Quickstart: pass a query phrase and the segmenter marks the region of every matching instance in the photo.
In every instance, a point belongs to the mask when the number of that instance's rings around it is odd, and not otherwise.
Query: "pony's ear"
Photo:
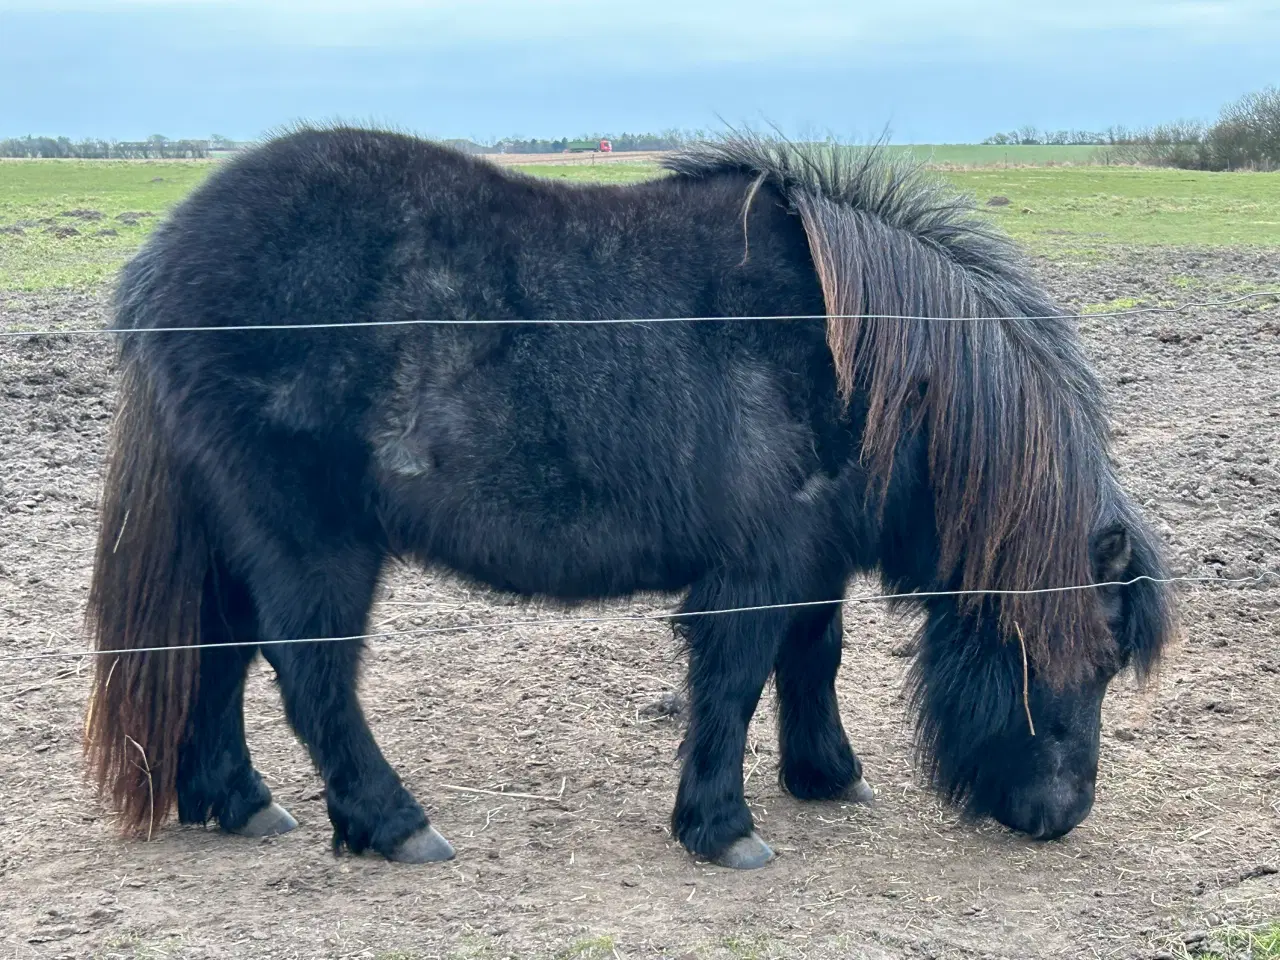
[[[1091,548],[1091,562],[1096,583],[1113,582],[1122,579],[1129,566],[1132,553],[1132,546],[1128,530],[1123,523],[1114,522],[1095,534]]]

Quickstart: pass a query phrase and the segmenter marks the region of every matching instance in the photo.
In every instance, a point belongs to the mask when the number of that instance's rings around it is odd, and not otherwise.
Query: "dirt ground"
[[[302,823],[288,836],[260,843],[170,824],[150,844],[117,841],[82,781],[79,750],[88,664],[76,660],[0,664],[0,954],[6,957],[858,957],[1180,957],[1213,927],[1280,917],[1280,588],[1208,586],[1183,590],[1184,638],[1149,689],[1118,680],[1107,699],[1098,800],[1089,820],[1063,840],[1035,846],[994,825],[967,826],[918,787],[910,763],[901,648],[913,628],[872,604],[849,607],[841,694],[846,724],[881,800],[873,809],[796,803],[778,790],[772,705],[761,706],[747,759],[749,798],[761,829],[781,856],[763,871],[743,875],[696,863],[674,844],[666,826],[676,784],[679,722],[646,709],[678,686],[682,668],[670,631],[660,623],[505,628],[380,640],[369,650],[363,700],[383,749],[459,852],[451,864],[411,867],[371,858],[332,857],[319,781],[286,724],[266,667],[255,668],[247,712],[251,750],[276,796]],[[1280,568],[1280,305],[1255,303],[1178,315],[1085,320],[1081,327],[1115,402],[1117,452],[1127,479],[1168,542],[1179,574],[1227,578]],[[115,387],[105,337],[0,340],[0,655],[77,648],[94,532],[96,486]],[[1156,304],[1238,294],[1244,283],[1280,288],[1280,261],[1271,255],[1121,250],[1105,262],[1039,264],[1057,296],[1075,307],[1129,297]],[[447,576],[402,570],[390,574],[372,624],[388,631],[558,615],[463,587]],[[93,325],[105,322],[101,295],[0,295],[0,324]],[[652,598],[601,608],[609,613],[666,609]]]

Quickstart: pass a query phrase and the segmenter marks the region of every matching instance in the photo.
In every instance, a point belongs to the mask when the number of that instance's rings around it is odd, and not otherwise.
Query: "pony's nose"
[[[1094,789],[1091,783],[1078,781],[1073,778],[1054,779],[1042,787],[1025,792],[1010,808],[1008,819],[1002,818],[1006,825],[1038,841],[1048,841],[1065,835],[1086,819],[1094,803]]]

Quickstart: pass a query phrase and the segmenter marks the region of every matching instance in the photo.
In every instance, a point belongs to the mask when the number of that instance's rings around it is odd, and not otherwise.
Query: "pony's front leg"
[[[852,749],[842,725],[835,686],[842,655],[842,608],[834,604],[799,611],[776,658],[775,679],[778,695],[780,763],[779,780],[786,792],[801,800],[843,800],[871,804],[875,794],[863,778],[861,762]]]
[[[262,653],[276,670],[288,718],[324,778],[329,816],[334,828],[335,853],[344,845],[356,854],[372,849],[395,861],[419,863],[451,859],[455,854],[449,843],[429,825],[425,812],[404,786],[382,754],[364,718],[355,690],[363,643],[357,639],[315,643],[263,644]],[[270,589],[259,593],[257,603],[264,637],[351,637],[363,634],[381,560],[354,548],[324,560],[318,576],[292,578],[287,587],[278,576]]]
[[[785,611],[762,611],[748,613],[699,615],[680,621],[689,649],[688,694],[689,723],[681,751],[684,761],[672,822],[673,833],[687,850],[724,866],[743,869],[762,867],[774,854],[754,831],[752,817],[744,798],[743,764],[748,726],[771,671],[778,646],[786,629]],[[688,613],[766,604],[768,592],[740,583],[703,584],[694,587],[683,609]]]

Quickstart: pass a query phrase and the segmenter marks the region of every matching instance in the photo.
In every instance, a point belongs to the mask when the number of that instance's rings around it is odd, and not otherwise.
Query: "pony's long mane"
[[[703,178],[728,172],[752,179],[745,203],[756,202],[769,185],[802,221],[828,313],[827,335],[843,400],[859,391],[869,402],[862,454],[882,490],[887,490],[903,430],[926,429],[940,551],[937,579],[952,590],[1021,590],[1089,584],[1089,536],[1101,516],[1117,508],[1119,495],[1108,454],[1108,429],[1101,387],[1080,349],[1075,325],[1049,300],[1014,244],[976,214],[971,203],[923,173],[920,166],[877,149],[856,149],[829,144],[801,145],[749,135],[695,144],[663,160],[674,175]],[[1001,624],[1007,639],[1023,638],[1036,669],[1055,684],[1069,681],[1105,655],[1106,632],[1094,590],[1000,597]],[[976,594],[961,601],[969,611],[993,600]]]

